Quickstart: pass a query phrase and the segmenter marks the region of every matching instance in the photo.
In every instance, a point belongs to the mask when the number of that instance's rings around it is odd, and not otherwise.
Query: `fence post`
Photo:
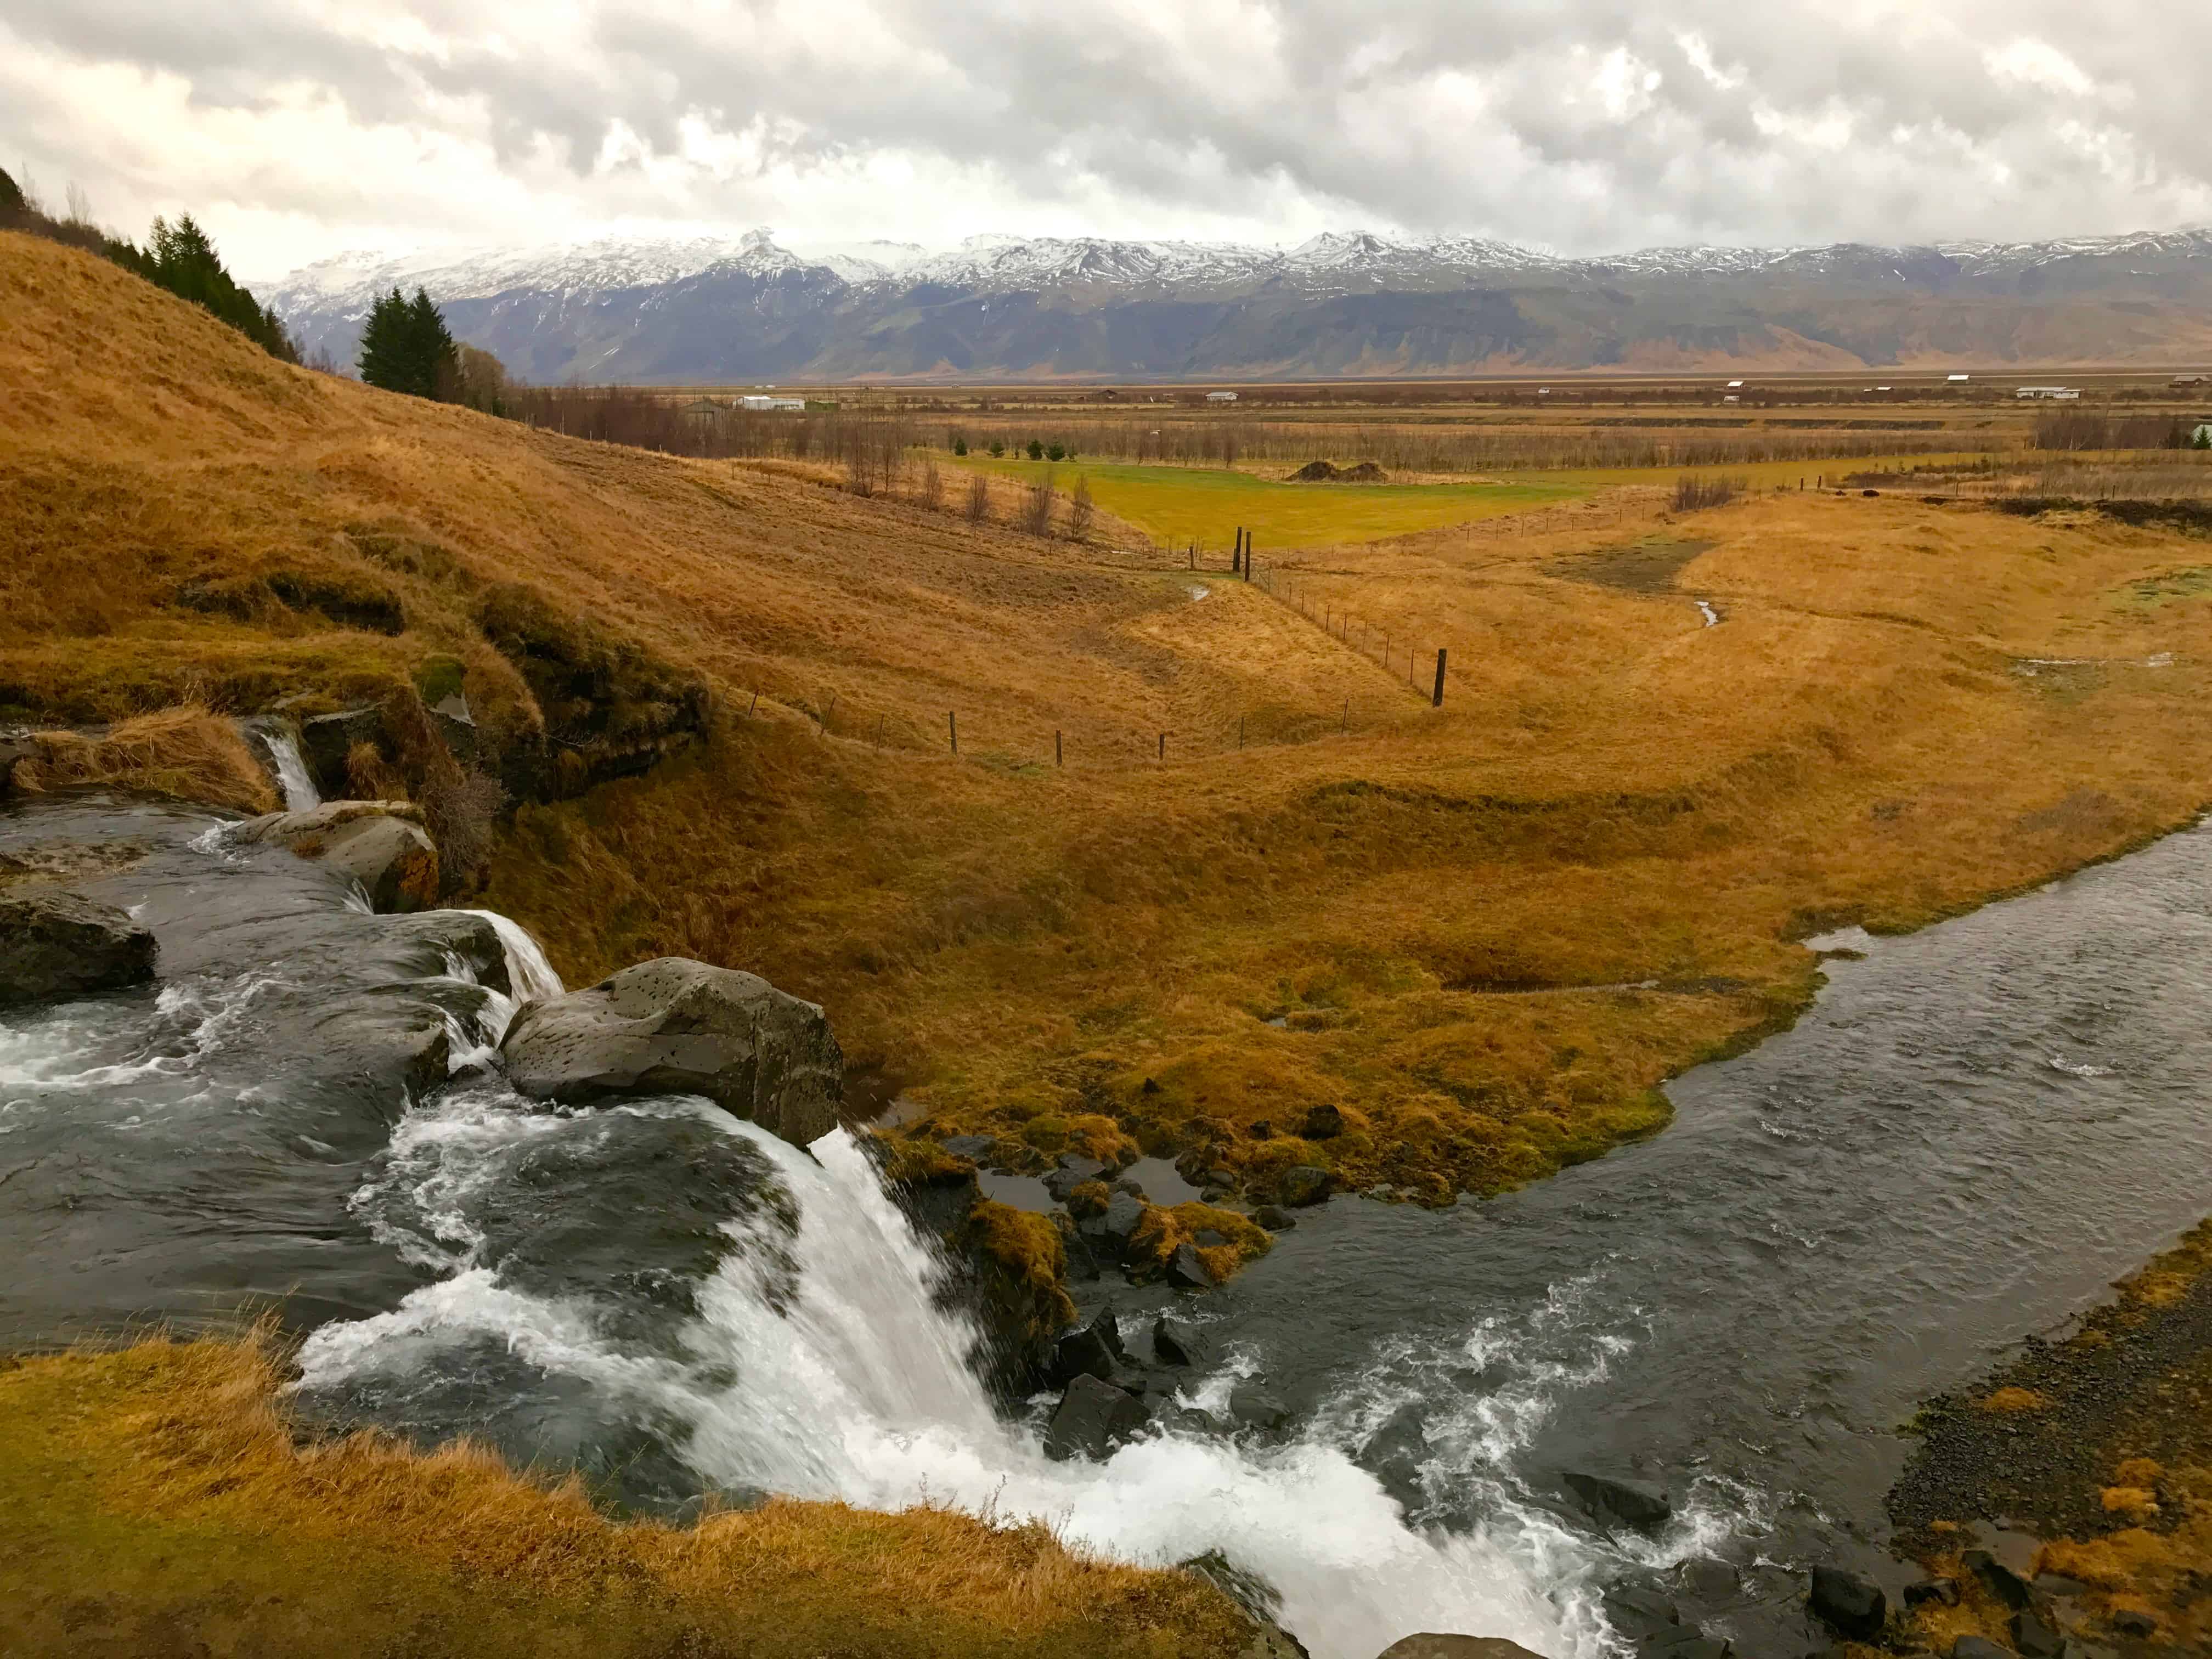
[[[1245,533],[1244,555],[1244,580],[1249,583],[1252,578],[1253,557],[1253,538],[1249,529]]]
[[[1340,722],[1340,732],[1348,732],[1348,707],[1349,702],[1348,697],[1345,699]]]
[[[1061,732],[1056,728],[1054,735],[1055,754],[1055,767],[1064,766]]]
[[[948,730],[951,753],[957,756],[957,715],[954,711],[948,710]]]
[[[747,718],[751,719],[757,708],[759,693],[756,688],[752,694],[751,700],[748,706]]]
[[[1440,707],[1443,698],[1446,671],[1446,649],[1441,647],[1437,649],[1436,672],[1431,707]]]
[[[1238,732],[1238,747],[1240,750],[1244,747],[1245,738],[1245,716],[1240,715]]]
[[[1164,757],[1165,733],[1162,731],[1158,737],[1158,759],[1164,763]]]

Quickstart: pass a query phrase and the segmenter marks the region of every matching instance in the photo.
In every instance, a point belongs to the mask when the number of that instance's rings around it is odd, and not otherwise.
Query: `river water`
[[[574,1462],[617,1501],[678,1514],[696,1493],[777,1491],[891,1508],[927,1500],[1049,1521],[1069,1540],[1134,1561],[1218,1555],[1280,1594],[1280,1619],[1322,1659],[1362,1659],[1416,1628],[1503,1634],[1561,1659],[1608,1651],[1601,1591],[1625,1581],[1660,1582],[1747,1655],[1799,1655],[1812,1641],[1797,1609],[1807,1562],[1838,1558],[1886,1573],[1878,1520],[1914,1400],[1978,1374],[2013,1339],[2074,1313],[2203,1212],[2212,1140],[2195,1133],[2212,1046],[2212,835],[2197,830],[2037,893],[1831,963],[1829,989],[1791,1033],[1675,1083],[1674,1128],[1523,1193],[1440,1213],[1343,1200],[1308,1215],[1231,1285],[1195,1303],[1222,1355],[1188,1397],[1215,1406],[1237,1376],[1259,1376],[1295,1409],[1292,1430],[1266,1440],[1188,1433],[1144,1439],[1102,1464],[1048,1462],[1030,1420],[997,1410],[967,1365],[975,1334],[939,1304],[939,1273],[842,1132],[805,1153],[681,1097],[558,1113],[532,1108],[499,1075],[495,1044],[518,999],[558,989],[542,957],[513,924],[474,912],[379,918],[340,880],[284,853],[234,849],[207,814],[76,797],[0,815],[0,856],[58,842],[105,847],[106,867],[71,884],[131,909],[162,941],[161,982],[141,991],[0,1017],[0,1340],[22,1346],[150,1316],[191,1323],[266,1304],[306,1331],[300,1401],[336,1422],[376,1421],[429,1439],[467,1429],[525,1460]],[[1669,1486],[1679,1519],[1655,1537],[1606,1535],[1559,1496],[1566,1468],[1638,1475]],[[1139,1317],[1170,1295],[1121,1291],[1121,1311]]]

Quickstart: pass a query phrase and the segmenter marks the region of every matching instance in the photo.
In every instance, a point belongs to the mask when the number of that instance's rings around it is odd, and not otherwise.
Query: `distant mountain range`
[[[537,382],[723,383],[891,379],[994,380],[1289,380],[1391,375],[1893,369],[2078,364],[2163,366],[2212,362],[2212,228],[2031,243],[1753,249],[1695,246],[1571,260],[1482,238],[1322,234],[1286,251],[1213,243],[978,236],[945,252],[884,241],[787,248],[761,230],[733,239],[615,239],[555,248],[328,260],[294,273],[263,292],[305,348],[351,362],[372,296],[393,286],[428,288],[459,337],[497,354],[514,373]]]

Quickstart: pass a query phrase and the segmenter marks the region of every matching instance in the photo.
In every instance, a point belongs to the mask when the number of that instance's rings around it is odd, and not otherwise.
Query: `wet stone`
[[[2014,1647],[2023,1659],[2058,1659],[2063,1643],[2057,1632],[2032,1611],[2014,1613],[2010,1622],[2010,1632]]]
[[[1176,1366],[1205,1365],[1210,1358],[1211,1347],[1201,1327],[1194,1321],[1164,1312],[1155,1322],[1152,1332],[1153,1351],[1162,1364]]]
[[[1110,1381],[1118,1364],[1127,1358],[1114,1311],[1110,1306],[1101,1310],[1088,1325],[1063,1335],[1054,1344],[1052,1373],[1054,1380],[1066,1383],[1084,1374]]]
[[[1332,1179],[1328,1171],[1315,1165],[1300,1164],[1285,1170],[1278,1182],[1278,1196],[1282,1205],[1293,1208],[1309,1206],[1323,1201],[1328,1196]]]
[[[1256,1383],[1245,1382],[1232,1389],[1228,1407],[1231,1416],[1239,1425],[1270,1432],[1279,1431],[1290,1422],[1291,1411],[1280,1400]]]
[[[1562,1475],[1563,1482],[1588,1513],[1601,1522],[1620,1524],[1639,1529],[1662,1526],[1673,1514],[1672,1505],[1663,1489],[1651,1483],[1603,1476],[1583,1471],[1566,1471]]]
[[[960,1135],[948,1138],[942,1144],[945,1151],[953,1155],[980,1162],[987,1158],[995,1143],[992,1137],[979,1135]]]
[[[1978,1636],[1966,1635],[1957,1638],[1949,1650],[1950,1659],[2014,1659],[2004,1648],[1993,1641]]]
[[[1985,1550],[1978,1549],[1966,1551],[1961,1558],[1963,1565],[1978,1577],[1992,1595],[2010,1610],[2023,1610],[2030,1607],[2030,1587],[2026,1580]]]
[[[1212,1289],[1218,1281],[1195,1246],[1187,1243],[1177,1247],[1171,1258],[1165,1276],[1170,1285],[1182,1289],[1203,1290]]]
[[[1832,1566],[1822,1565],[1813,1568],[1808,1602],[1812,1613],[1839,1633],[1860,1640],[1871,1640],[1879,1635],[1887,1615],[1887,1599],[1882,1590],[1869,1579]]]
[[[1044,1177],[1045,1187],[1055,1201],[1065,1204],[1075,1188],[1087,1182],[1098,1179],[1106,1173],[1106,1166],[1098,1160],[1078,1154],[1069,1154],[1061,1158],[1058,1166]]]
[[[1902,1591],[1905,1606],[1913,1607],[1930,1604],[1946,1607],[1955,1607],[1960,1603],[1960,1593],[1957,1580],[1947,1577],[1938,1577],[1908,1583]]]
[[[1087,1375],[1077,1376],[1068,1385],[1048,1428],[1044,1441],[1048,1455],[1060,1461],[1077,1456],[1102,1461],[1117,1443],[1139,1431],[1148,1419],[1144,1406],[1128,1392],[1099,1378]]]

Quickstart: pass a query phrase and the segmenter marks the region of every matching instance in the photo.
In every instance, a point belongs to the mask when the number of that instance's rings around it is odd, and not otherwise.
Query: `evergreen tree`
[[[25,214],[29,205],[21,187],[3,170],[0,170],[0,224],[9,224]]]
[[[435,400],[456,400],[462,391],[459,351],[441,315],[422,287],[410,301],[396,288],[376,299],[364,327],[358,366],[363,381],[380,388]]]
[[[126,248],[133,257],[120,259],[165,289],[201,307],[284,361],[297,362],[297,352],[280,319],[231,276],[204,229],[186,213],[172,223],[156,217],[145,251]]]

